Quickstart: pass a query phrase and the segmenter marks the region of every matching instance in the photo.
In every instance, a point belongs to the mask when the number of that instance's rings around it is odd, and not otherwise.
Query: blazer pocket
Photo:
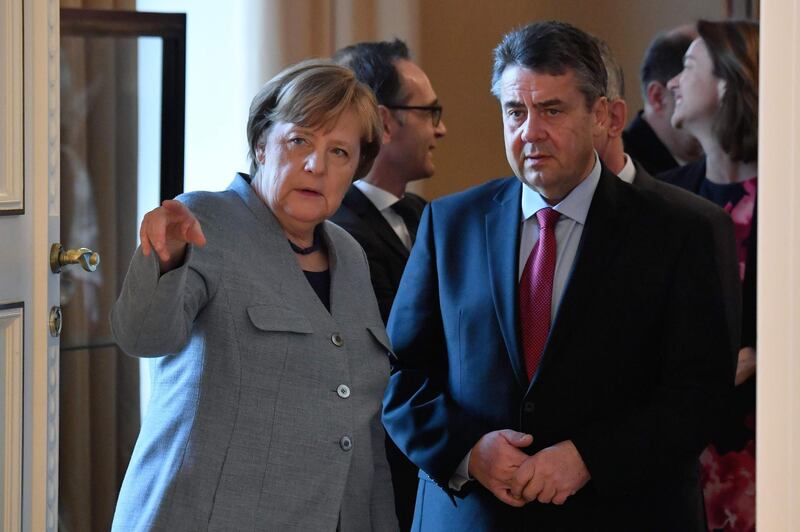
[[[313,334],[313,329],[308,319],[301,314],[289,308],[263,305],[255,305],[247,308],[247,312],[251,322],[257,329],[270,332],[289,332],[305,334]]]
[[[386,355],[393,358],[397,358],[396,357],[391,346],[391,343],[384,327],[367,326],[367,329],[371,335],[386,351]]]

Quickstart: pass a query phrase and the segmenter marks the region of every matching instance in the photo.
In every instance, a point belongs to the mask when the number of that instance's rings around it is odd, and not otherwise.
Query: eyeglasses
[[[415,110],[426,111],[431,114],[433,127],[438,127],[441,120],[443,109],[442,105],[414,106],[395,105],[393,106],[386,106],[390,109],[395,110]]]

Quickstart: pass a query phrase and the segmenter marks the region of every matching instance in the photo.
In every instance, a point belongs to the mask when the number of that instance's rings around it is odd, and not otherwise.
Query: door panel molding
[[[0,363],[2,367],[2,382],[0,382],[0,410],[2,414],[2,425],[0,429],[0,485],[3,495],[0,508],[0,524],[3,530],[20,530],[21,524],[22,498],[23,416],[22,402],[23,378],[23,364],[24,306],[23,302],[0,305]]]
[[[23,81],[22,52],[22,2],[18,0],[3,0],[0,4],[0,86],[5,88],[0,94],[0,216],[24,214],[24,178],[22,158],[14,154],[22,154],[23,138],[23,111],[22,88]]]

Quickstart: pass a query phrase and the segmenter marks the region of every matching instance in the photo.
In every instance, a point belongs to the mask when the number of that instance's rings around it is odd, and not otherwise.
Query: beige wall
[[[435,154],[437,173],[432,179],[415,184],[414,189],[430,199],[478,184],[492,178],[511,174],[505,159],[498,109],[495,99],[488,93],[491,67],[491,51],[505,33],[516,26],[535,20],[557,19],[569,22],[606,40],[612,48],[625,72],[629,106],[633,114],[642,106],[639,94],[638,69],[642,54],[651,38],[661,30],[703,18],[718,19],[722,17],[722,0],[671,0],[667,2],[651,0],[604,0],[600,2],[576,0],[424,0],[419,4],[419,47],[413,51],[420,64],[428,74],[445,108],[444,118],[449,134],[440,144]]]

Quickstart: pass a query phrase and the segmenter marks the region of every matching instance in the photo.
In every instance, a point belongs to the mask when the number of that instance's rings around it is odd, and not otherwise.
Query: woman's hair
[[[271,126],[277,122],[293,123],[306,127],[314,128],[334,124],[343,113],[351,109],[356,112],[361,126],[360,156],[354,179],[360,179],[368,173],[380,149],[382,126],[375,98],[370,89],[358,81],[351,70],[324,60],[307,60],[291,66],[279,73],[263,86],[251,102],[247,127],[251,176],[256,174],[258,163],[256,157],[256,147],[263,143]]]
[[[749,21],[710,22],[700,20],[697,25],[698,33],[708,48],[713,64],[713,75],[725,81],[725,90],[714,120],[713,130],[721,146],[733,161],[740,161],[746,163],[757,161],[758,155],[758,109],[759,31],[757,23]]]

